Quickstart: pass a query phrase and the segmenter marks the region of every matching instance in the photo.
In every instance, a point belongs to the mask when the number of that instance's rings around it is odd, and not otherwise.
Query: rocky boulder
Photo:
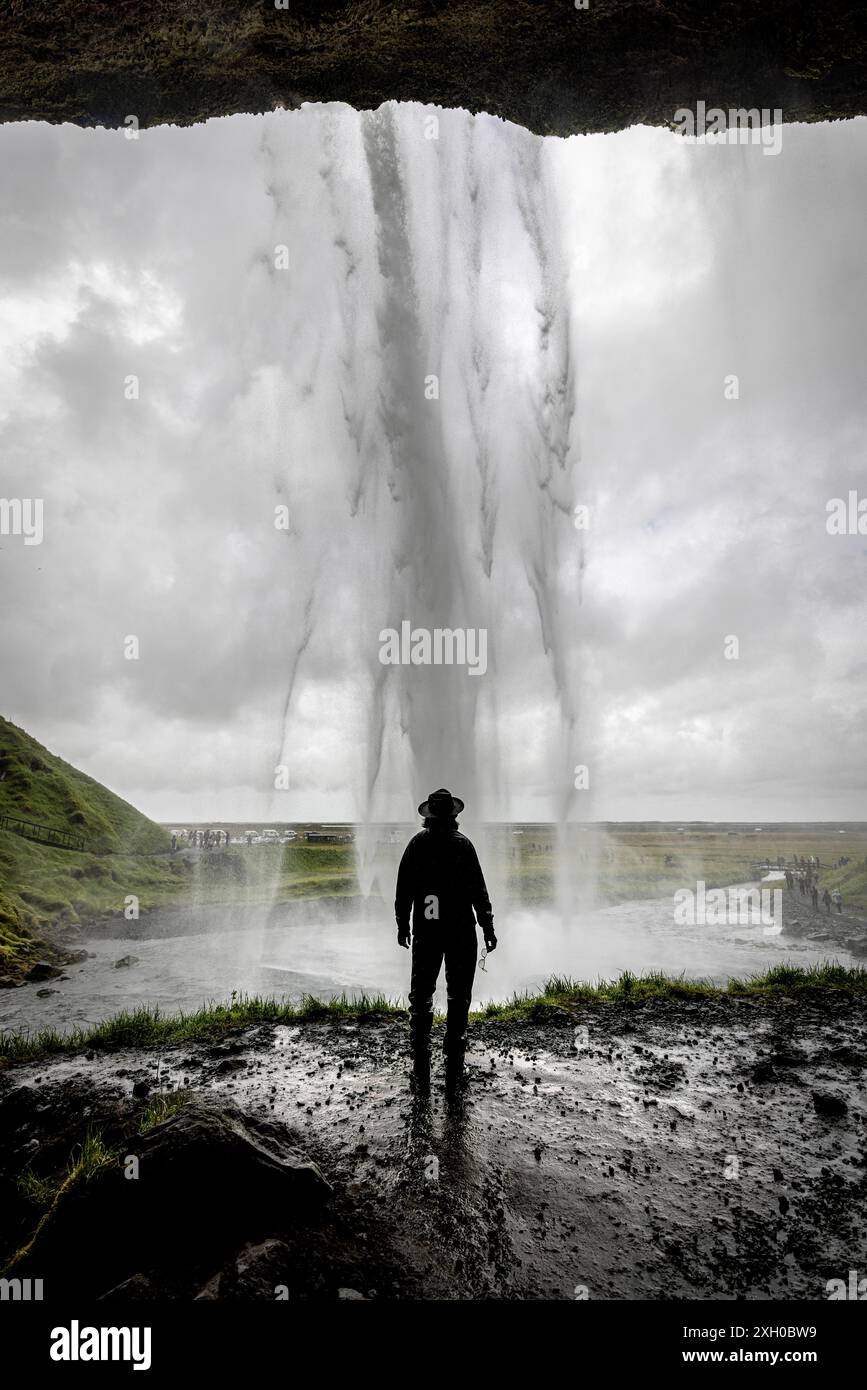
[[[73,1281],[82,1296],[101,1296],[144,1272],[171,1271],[200,1261],[204,1270],[241,1243],[277,1232],[289,1232],[315,1217],[331,1189],[317,1166],[301,1151],[294,1136],[284,1128],[242,1115],[233,1108],[192,1102],[127,1146],[117,1163],[80,1182],[62,1198],[14,1273],[38,1272],[47,1282],[69,1287]]]

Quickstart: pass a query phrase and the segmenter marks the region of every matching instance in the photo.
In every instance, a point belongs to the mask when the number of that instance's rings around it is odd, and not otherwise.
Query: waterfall
[[[273,312],[285,316],[283,369],[275,379],[277,493],[287,504],[292,646],[280,763],[291,769],[298,755],[293,718],[306,673],[332,674],[356,692],[346,714],[357,722],[358,763],[345,771],[359,822],[412,818],[415,802],[434,786],[449,785],[467,802],[468,823],[510,818],[524,790],[513,764],[533,760],[536,802],[563,821],[572,803],[582,536],[573,525],[577,444],[575,357],[568,282],[559,251],[559,207],[543,140],[491,118],[390,104],[373,113],[330,107],[270,118],[262,146],[273,213],[274,244],[288,249],[288,270],[268,269]],[[461,665],[382,664],[380,634],[406,623],[417,629],[487,633],[487,670],[475,676]],[[294,177],[294,163],[315,157],[319,184],[311,193]]]

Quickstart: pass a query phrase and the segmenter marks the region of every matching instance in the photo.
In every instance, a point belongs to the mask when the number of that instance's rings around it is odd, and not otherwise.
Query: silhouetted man
[[[395,906],[399,946],[410,947],[410,914],[412,914],[412,968],[410,996],[410,1035],[415,1085],[422,1092],[429,1088],[433,999],[441,967],[445,961],[447,996],[447,1018],[444,1045],[447,1085],[453,1089],[462,1079],[468,1015],[477,956],[476,918],[482,928],[487,951],[496,949],[492,907],[476,851],[469,839],[459,832],[456,818],[465,804],[443,787],[434,792],[418,808],[425,827],[410,840],[402,856],[397,879]]]

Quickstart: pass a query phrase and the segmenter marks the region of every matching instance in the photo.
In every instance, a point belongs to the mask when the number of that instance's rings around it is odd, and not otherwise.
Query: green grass
[[[811,967],[775,966],[766,971],[741,979],[733,978],[723,988],[705,980],[667,976],[656,971],[636,976],[627,969],[616,980],[600,981],[594,984],[556,976],[549,978],[541,994],[517,994],[504,1003],[493,1003],[471,1017],[481,1019],[504,1019],[525,1017],[552,1007],[568,1008],[580,1004],[596,1004],[608,1002],[629,1002],[638,1004],[650,999],[717,999],[726,997],[771,996],[809,990],[839,990],[867,992],[867,967],[845,967],[829,961]]]
[[[138,1132],[142,1134],[146,1133],[151,1129],[182,1109],[189,1101],[191,1093],[185,1090],[179,1090],[174,1092],[156,1094],[149,1099],[143,1110],[139,1119]]]
[[[53,1217],[64,1198],[75,1188],[90,1182],[107,1169],[118,1164],[118,1151],[107,1146],[100,1130],[88,1127],[82,1142],[73,1149],[65,1175],[57,1181],[39,1178],[29,1169],[17,1179],[18,1190],[23,1196],[43,1211],[39,1221],[29,1240],[15,1252],[0,1273],[5,1277],[27,1256],[47,1224]]]
[[[28,1168],[16,1178],[16,1186],[20,1194],[26,1201],[39,1210],[43,1210],[50,1206],[53,1201],[58,1185],[56,1181],[41,1177]]]
[[[400,1003],[381,996],[335,996],[325,1001],[306,994],[298,1004],[256,996],[234,996],[227,1004],[213,1004],[191,1013],[165,1014],[156,1007],[118,1013],[103,1023],[63,1035],[48,1027],[33,1033],[0,1032],[0,1059],[8,1063],[23,1062],[56,1054],[71,1054],[94,1050],[113,1051],[128,1048],[153,1048],[213,1039],[256,1024],[286,1024],[377,1016],[405,1018],[407,1009]],[[529,1018],[551,1006],[569,1009],[577,1005],[628,1002],[639,1004],[649,999],[716,999],[734,996],[768,997],[810,990],[838,990],[867,993],[867,967],[843,967],[831,961],[807,968],[778,965],[760,974],[732,980],[722,988],[707,981],[650,973],[637,976],[626,970],[615,980],[588,983],[555,976],[548,980],[540,994],[517,994],[504,1003],[492,1003],[470,1016],[474,1021]]]
[[[344,994],[325,1001],[305,994],[299,1004],[287,1003],[274,997],[234,996],[227,1004],[211,1004],[189,1013],[165,1014],[158,1008],[143,1007],[132,1011],[122,1011],[98,1025],[63,1035],[48,1027],[33,1033],[0,1032],[0,1059],[19,1061],[60,1053],[66,1054],[94,1050],[112,1051],[127,1048],[151,1048],[220,1037],[229,1032],[260,1023],[290,1024],[305,1021],[405,1012],[401,1006],[380,996],[361,995],[351,1001]]]

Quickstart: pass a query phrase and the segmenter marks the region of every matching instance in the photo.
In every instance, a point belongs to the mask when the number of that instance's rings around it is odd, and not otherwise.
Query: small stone
[[[817,1113],[829,1118],[838,1118],[848,1114],[848,1105],[843,1099],[833,1094],[814,1091],[812,1095],[813,1104]]]

